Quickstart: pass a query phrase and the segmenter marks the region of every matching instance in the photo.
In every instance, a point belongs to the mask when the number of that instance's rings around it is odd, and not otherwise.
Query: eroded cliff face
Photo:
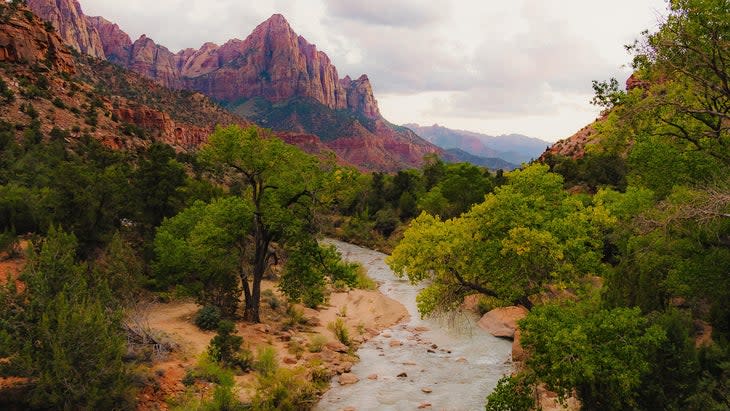
[[[34,65],[48,65],[61,72],[71,73],[75,72],[73,57],[64,45],[60,37],[55,33],[47,31],[40,20],[36,17],[20,16],[17,12],[13,15],[8,15],[7,22],[3,23],[0,32],[0,62],[19,63]],[[9,10],[0,10],[10,14]]]
[[[105,58],[104,48],[99,33],[96,28],[88,24],[86,16],[82,12],[80,4],[75,0],[28,0],[28,6],[39,16],[43,19],[52,23],[58,33],[64,41],[67,44],[81,52],[99,58]]]
[[[105,58],[157,81],[167,87],[199,91],[219,101],[230,102],[259,96],[276,103],[296,97],[311,98],[332,109],[349,109],[373,119],[381,116],[368,79],[365,75],[354,81],[349,78],[339,79],[337,70],[325,53],[317,50],[316,46],[296,34],[282,15],[276,14],[262,23],[244,40],[233,39],[220,46],[207,42],[199,49],[187,49],[174,53],[144,35],[134,42],[116,25],[101,17],[85,17],[77,0],[29,0],[29,7],[42,18],[52,23],[66,43],[84,53],[100,58]]]
[[[168,88],[198,91],[230,107],[244,101],[261,98],[271,103],[315,102],[333,111],[325,115],[311,110],[277,113],[279,123],[260,123],[274,129],[287,140],[311,152],[331,149],[351,164],[367,169],[390,171],[420,165],[425,154],[436,152],[444,156],[443,151],[409,131],[394,128],[382,118],[368,77],[363,75],[354,80],[347,76],[340,79],[336,68],[325,53],[294,32],[283,15],[275,14],[259,25],[243,40],[233,39],[222,45],[207,42],[198,49],[187,49],[174,53],[144,35],[134,41],[115,24],[100,17],[88,17],[83,14],[76,0],[30,0],[29,5],[35,12],[58,28],[59,34],[72,46],[83,52],[93,50],[92,56],[102,57],[151,79]],[[165,118],[146,113],[120,112],[116,115],[139,125],[155,124],[153,128],[166,130],[162,135],[169,136],[174,127],[168,125]],[[198,131],[173,134],[176,142],[184,146],[195,145],[199,138]],[[322,124],[325,119],[346,119],[351,117],[351,125]],[[319,144],[311,141],[312,134],[321,138]],[[343,116],[341,110],[352,112]]]
[[[98,32],[103,48],[104,54],[109,61],[117,64],[126,65],[128,61],[132,43],[130,38],[125,32],[120,29],[118,25],[107,20],[102,17],[86,17],[86,22]]]

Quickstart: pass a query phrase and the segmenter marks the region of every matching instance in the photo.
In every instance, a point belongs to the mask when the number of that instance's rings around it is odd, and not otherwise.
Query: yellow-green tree
[[[602,253],[604,229],[614,222],[601,205],[584,205],[585,199],[570,195],[564,191],[562,177],[548,172],[548,166],[533,165],[521,170],[508,173],[508,183],[486,196],[486,200],[457,218],[445,220],[424,213],[414,220],[388,262],[398,275],[407,276],[413,283],[425,281],[427,285],[418,298],[419,310],[425,314],[458,306],[466,295],[478,293],[499,299],[505,303],[531,305],[530,296],[541,291],[546,285],[569,286],[585,275],[599,275],[603,273]]]

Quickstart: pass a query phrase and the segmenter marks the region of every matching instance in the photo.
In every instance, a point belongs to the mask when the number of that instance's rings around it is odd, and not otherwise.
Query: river
[[[476,326],[475,318],[465,314],[448,319],[421,319],[416,306],[418,287],[396,277],[384,261],[385,254],[334,240],[326,240],[336,246],[346,260],[359,262],[367,268],[369,276],[378,282],[382,293],[402,303],[410,313],[410,319],[383,332],[360,346],[357,352],[360,360],[350,371],[361,379],[356,384],[340,386],[336,378],[315,409],[324,411],[350,408],[358,410],[413,410],[419,407],[435,410],[483,410],[486,396],[495,386],[501,376],[510,372],[511,342],[494,337]]]

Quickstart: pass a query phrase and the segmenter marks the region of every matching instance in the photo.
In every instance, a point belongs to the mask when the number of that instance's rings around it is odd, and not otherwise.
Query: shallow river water
[[[475,325],[475,318],[464,315],[448,319],[421,319],[414,302],[419,289],[407,281],[396,278],[384,261],[385,254],[334,240],[326,240],[336,246],[346,260],[361,262],[367,268],[369,276],[380,283],[380,292],[404,304],[410,315],[410,319],[383,332],[360,346],[357,353],[361,360],[351,370],[361,381],[351,385],[340,386],[335,377],[330,389],[322,398],[315,410],[341,410],[351,406],[359,411],[368,410],[414,410],[426,403],[431,403],[430,410],[483,410],[486,396],[495,386],[500,377],[510,371],[509,357],[512,343],[492,336]],[[391,343],[394,339],[403,344]],[[374,375],[378,375],[376,379],[368,379]],[[404,372],[406,376],[397,377]]]

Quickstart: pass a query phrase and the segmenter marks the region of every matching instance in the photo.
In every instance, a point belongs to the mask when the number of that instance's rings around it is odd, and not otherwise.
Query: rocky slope
[[[84,136],[95,138],[110,147],[131,149],[148,145],[152,140],[165,142],[182,151],[195,148],[204,142],[217,124],[238,124],[244,126],[252,124],[223,109],[202,94],[171,90],[105,61],[88,56],[75,56],[63,43],[58,32],[50,31],[43,21],[24,8],[15,9],[3,2],[0,6],[0,73],[4,90],[0,99],[0,121],[13,126],[19,138],[35,128],[43,135],[53,135],[52,131],[71,142]]]
[[[393,126],[382,118],[368,77],[364,75],[354,80],[347,76],[341,79],[327,55],[295,33],[282,15],[276,14],[261,24],[244,40],[232,39],[221,46],[208,42],[198,49],[187,49],[174,53],[143,35],[134,41],[116,25],[100,17],[85,17],[77,0],[30,0],[28,4],[41,17],[51,22],[68,44],[83,52],[91,50],[94,56],[101,57],[141,74],[169,88],[199,91],[243,116],[249,115],[252,104],[257,106],[256,116],[249,117],[261,125],[279,131],[317,135],[331,148],[348,161],[361,167],[389,171],[420,164],[424,154],[436,152],[444,155],[443,151],[407,130]],[[331,123],[326,122],[328,118],[347,119]],[[262,113],[262,102],[270,104]]]

